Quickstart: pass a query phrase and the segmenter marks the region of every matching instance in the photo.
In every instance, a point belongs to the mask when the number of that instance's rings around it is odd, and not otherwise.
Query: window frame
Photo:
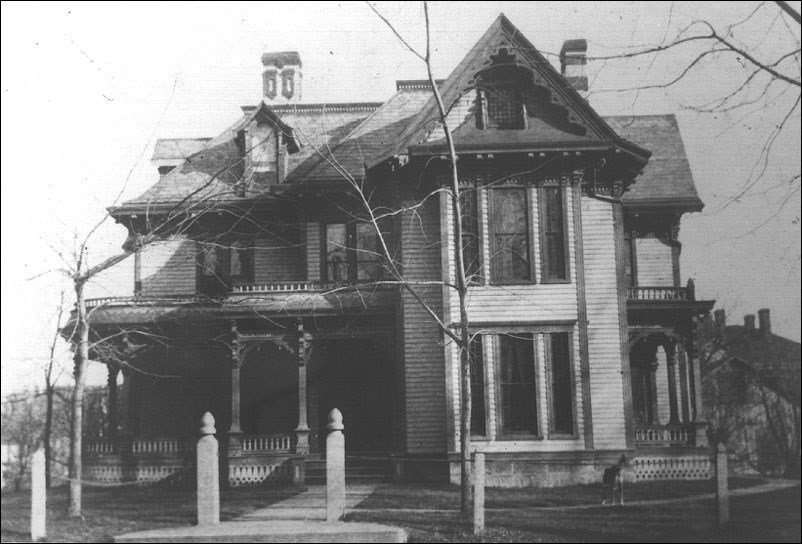
[[[496,397],[495,405],[496,417],[496,439],[501,441],[516,440],[544,440],[540,396],[540,382],[538,368],[538,342],[537,337],[538,333],[530,330],[524,331],[516,330],[494,333],[490,335],[493,339],[494,369],[494,386]],[[535,433],[510,431],[505,429],[504,413],[503,406],[504,400],[501,376],[502,376],[502,342],[501,337],[506,336],[514,337],[516,335],[530,335],[533,355],[531,363],[533,372],[533,386],[535,394],[535,406],[536,410]]]
[[[532,210],[530,188],[525,185],[504,185],[489,187],[487,189],[488,197],[487,224],[489,235],[489,255],[490,283],[494,285],[508,285],[521,284],[525,285],[537,283],[536,269],[534,256],[535,252],[533,231]],[[524,231],[526,235],[526,245],[528,253],[528,279],[500,278],[493,260],[497,250],[496,238],[495,205],[496,191],[509,191],[516,190],[523,191],[525,206],[525,216],[526,226]]]
[[[561,183],[544,183],[537,187],[539,240],[540,246],[540,283],[545,284],[568,284],[572,282],[571,276],[570,257],[571,250],[568,227],[568,202],[566,186]],[[564,256],[565,278],[554,278],[549,273],[550,262],[548,256],[546,229],[548,220],[547,215],[548,208],[546,194],[546,189],[558,189],[561,198],[562,216],[562,242],[564,250]]]
[[[577,418],[576,387],[576,374],[574,340],[572,331],[557,331],[543,332],[544,342],[544,365],[546,385],[546,392],[548,423],[548,440],[574,440],[579,438]],[[565,334],[567,338],[567,347],[570,396],[569,400],[572,419],[572,433],[557,432],[555,428],[553,373],[553,337],[558,334]]]
[[[327,282],[345,283],[353,285],[360,283],[369,283],[381,280],[384,275],[384,266],[382,256],[377,254],[374,261],[380,273],[379,277],[373,279],[359,280],[359,263],[371,262],[359,258],[360,251],[358,247],[358,224],[366,224],[372,226],[369,222],[359,221],[341,221],[333,220],[320,223],[320,254],[321,280]],[[329,278],[328,241],[328,229],[329,225],[343,225],[345,229],[346,278],[342,280],[333,280]],[[380,247],[379,233],[374,232],[376,247]]]
[[[196,293],[208,295],[215,295],[224,292],[230,292],[235,284],[255,282],[255,253],[253,239],[240,239],[232,241],[215,241],[209,242],[200,240],[196,240]],[[243,268],[243,274],[236,275],[232,274],[231,266],[232,262],[232,249],[235,244],[242,244],[239,249],[247,254],[249,262]],[[217,260],[214,274],[206,274],[205,269],[207,249],[210,246],[214,248]]]
[[[476,252],[476,261],[471,267],[465,258],[466,254],[465,250],[466,244],[462,242],[463,252],[463,258],[466,263],[466,268],[465,272],[467,283],[471,286],[483,285],[487,282],[484,276],[484,266],[485,262],[484,255],[483,225],[482,214],[482,191],[486,189],[477,184],[460,184],[459,191],[460,205],[463,241],[466,235],[466,224],[462,221],[469,219],[465,217],[465,208],[463,200],[464,195],[472,194],[472,205],[475,216],[472,220],[476,230],[467,234],[475,236]]]

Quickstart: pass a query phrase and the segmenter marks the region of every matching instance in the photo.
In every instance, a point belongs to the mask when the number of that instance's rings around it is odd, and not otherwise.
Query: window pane
[[[481,273],[480,246],[479,231],[479,222],[477,200],[477,191],[475,187],[465,187],[460,189],[460,200],[462,231],[462,243],[466,277],[470,283],[475,283],[479,281]]]
[[[530,280],[529,241],[528,232],[526,188],[506,188],[493,190],[492,228],[493,232],[493,252],[491,258],[491,262],[493,270],[493,279],[497,281],[524,280]]]
[[[327,251],[326,261],[327,277],[328,281],[345,281],[348,279],[347,268],[347,238],[346,225],[342,224],[327,224],[326,229],[327,243],[326,247]]]
[[[563,193],[561,187],[543,187],[540,192],[542,203],[543,258],[544,264],[544,280],[567,280],[566,247],[564,221]]]
[[[356,246],[357,280],[377,280],[381,279],[382,268],[379,256],[379,245],[376,230],[372,223],[356,223]]]
[[[573,398],[571,384],[571,367],[569,345],[570,337],[568,333],[555,333],[549,335],[551,343],[551,371],[552,387],[551,391],[553,432],[560,434],[574,434]]]
[[[499,336],[501,357],[500,366],[500,373],[501,407],[503,427],[505,432],[538,434],[537,409],[533,340],[531,334],[516,334],[515,336],[507,335]]]
[[[209,243],[204,243],[202,246],[202,272],[203,276],[214,277],[218,276],[219,272],[219,257],[216,245]]]
[[[502,86],[494,86],[487,90],[488,118],[488,122],[489,126],[501,129],[520,129],[524,128],[523,110],[520,92],[516,89],[505,88]]]
[[[482,344],[482,336],[475,336],[470,345],[471,392],[472,405],[471,416],[471,435],[486,436],[485,384],[484,375],[484,368]]]
[[[229,267],[231,277],[243,280],[252,280],[253,275],[252,270],[252,248],[247,243],[236,241],[231,244],[230,251],[230,260]]]

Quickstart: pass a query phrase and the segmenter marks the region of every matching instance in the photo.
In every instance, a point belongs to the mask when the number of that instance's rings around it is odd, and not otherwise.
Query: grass
[[[601,542],[605,541],[626,542],[696,541],[703,542],[800,542],[800,486],[775,492],[732,498],[732,527],[719,533],[715,525],[715,503],[711,500],[687,500],[668,504],[557,510],[537,510],[526,507],[546,505],[560,506],[601,502],[599,486],[574,486],[559,489],[488,489],[488,508],[506,508],[487,512],[487,532],[480,540],[471,535],[469,522],[456,511],[426,513],[385,510],[350,514],[348,519],[389,524],[407,529],[411,542]],[[67,489],[52,490],[48,497],[48,533],[50,542],[110,542],[113,536],[129,532],[195,524],[195,493],[191,490],[152,487],[148,488],[127,487],[123,488],[85,488],[84,493],[84,520],[66,518]],[[429,487],[406,485],[379,486],[361,507],[457,509],[460,488],[454,486]],[[223,491],[221,499],[221,519],[227,520],[297,494],[304,488],[240,489]],[[28,540],[30,496],[28,492],[2,494],[2,542]],[[629,485],[627,489],[628,500],[696,495],[712,490],[711,482],[650,482]],[[731,480],[731,487],[742,487],[756,481]]]
[[[135,531],[191,525],[195,525],[196,507],[196,496],[194,490],[158,487],[85,488],[83,495],[83,519],[71,519],[66,516],[68,498],[66,486],[49,491],[47,503],[47,529],[49,542],[111,542],[113,536]],[[304,488],[244,488],[221,491],[221,520],[226,521],[259,508],[263,508],[301,492]],[[2,492],[2,542],[14,542],[29,541],[30,507],[30,492]]]
[[[552,507],[600,504],[602,497],[601,484],[567,486],[558,488],[487,488],[486,493],[486,508],[492,509],[538,507]],[[431,509],[440,510],[459,509],[460,499],[460,487],[455,485],[393,485],[379,486],[359,507],[369,509]],[[629,502],[684,497],[715,492],[715,484],[713,480],[703,481],[666,481],[640,482],[625,485],[625,500]],[[765,483],[764,480],[753,478],[729,478],[729,489],[745,488]]]
[[[480,537],[472,536],[470,522],[457,513],[414,513],[399,511],[360,512],[349,515],[350,520],[389,524],[406,528],[410,542],[800,542],[800,486],[773,492],[731,498],[731,525],[720,532],[716,525],[716,505],[714,500],[701,500],[652,505],[555,510],[513,509],[486,512],[486,532]]]

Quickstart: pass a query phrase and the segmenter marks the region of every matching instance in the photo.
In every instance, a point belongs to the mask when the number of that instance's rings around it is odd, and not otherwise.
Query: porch
[[[223,351],[197,345],[193,351],[172,337],[173,346],[157,356],[134,358],[125,366],[109,365],[108,398],[108,426],[101,439],[84,441],[84,479],[108,483],[132,482],[180,484],[194,478],[196,432],[200,415],[195,414],[210,408],[217,417],[221,472],[228,475],[229,486],[305,482],[305,463],[325,457],[326,416],[334,406],[345,414],[348,453],[390,454],[394,447],[393,436],[396,387],[393,344],[394,330],[387,320],[372,315],[372,327],[352,318],[353,326],[345,327],[335,319],[320,318],[307,326],[303,318],[273,322],[274,329],[265,329],[257,320],[232,320]],[[123,371],[122,391],[118,391],[118,374]]]

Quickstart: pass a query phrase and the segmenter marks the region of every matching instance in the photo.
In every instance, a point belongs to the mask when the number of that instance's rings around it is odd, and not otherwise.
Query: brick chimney
[[[767,337],[771,334],[770,310],[765,308],[758,311],[759,323],[759,328],[761,332]]]
[[[300,101],[302,85],[302,65],[300,54],[296,51],[287,51],[283,52],[269,52],[262,55],[261,60],[264,67],[262,75],[263,83],[263,93],[265,101],[279,104],[283,103]]]
[[[714,311],[714,322],[717,329],[723,329],[726,325],[726,318],[724,309],[719,309]]]
[[[585,68],[587,61],[586,55],[587,51],[587,41],[584,39],[571,39],[565,41],[560,52],[561,73],[573,88],[581,93],[588,92],[588,80],[586,75]]]
[[[755,315],[753,314],[748,314],[744,316],[744,325],[746,329],[750,330],[754,330],[755,328]]]

